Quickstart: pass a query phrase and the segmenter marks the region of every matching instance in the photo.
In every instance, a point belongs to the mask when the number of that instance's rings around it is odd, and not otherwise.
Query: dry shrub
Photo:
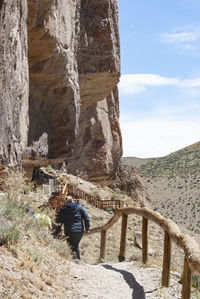
[[[58,254],[62,257],[67,258],[65,259],[71,260],[72,258],[72,252],[70,247],[67,243],[66,241],[63,241],[55,239],[52,238],[52,242],[49,245],[50,248],[52,249]]]
[[[15,172],[10,170],[6,179],[4,186],[4,190],[3,190],[6,196],[7,200],[16,202],[17,203],[21,206],[27,205],[29,200],[28,194],[31,188],[31,185],[26,183],[26,179],[24,173],[19,171],[17,171]]]
[[[40,243],[42,246],[47,247],[57,253],[62,257],[67,259],[71,259],[72,257],[71,249],[70,248],[66,241],[55,239],[48,228],[38,221],[37,221],[34,214],[40,212],[38,207],[34,207],[34,203],[29,195],[29,191],[31,190],[31,186],[26,183],[26,179],[23,173],[18,171],[17,172],[9,171],[7,179],[4,186],[4,190],[5,196],[0,199],[0,245],[11,245],[18,242],[20,238],[20,235],[25,236]],[[35,248],[29,248],[26,252],[31,260],[37,263],[41,261],[42,257],[40,252]],[[26,209],[31,206],[34,212],[32,216],[29,212],[27,214]]]
[[[16,171],[18,172],[9,171],[7,179],[4,185],[4,197],[0,199],[0,245],[6,244],[7,245],[15,243],[19,240],[20,232],[24,235],[26,235],[31,238],[36,238],[39,240],[43,239],[43,235],[49,232],[44,232],[45,228],[37,222],[34,215],[32,215],[26,211],[27,207],[32,206],[34,210],[38,209],[33,205],[32,199],[29,195],[31,189],[30,185],[26,183],[26,179],[23,173]]]
[[[32,247],[28,247],[27,249],[26,247],[26,251],[33,262],[34,261],[36,263],[40,263],[40,262],[42,258],[41,252],[36,248]]]
[[[8,200],[5,198],[1,205],[1,212],[0,210],[1,215],[3,215],[8,221],[12,221],[16,223],[17,222],[22,219],[23,213],[23,209],[13,200]]]
[[[200,291],[200,276],[196,275],[197,274],[192,274],[192,283],[193,287]]]
[[[21,221],[25,213],[25,207],[30,204],[31,199],[29,195],[30,187],[26,182],[26,178],[25,178],[24,174],[18,171],[17,172],[9,171],[7,178],[4,185],[4,194],[5,194],[3,198],[1,198],[0,212],[0,216],[6,217],[6,219],[16,224],[21,223]]]
[[[13,225],[9,225],[9,224],[2,227],[0,227],[0,246],[5,245],[9,246],[14,244],[17,243],[20,237],[20,233],[18,229]]]

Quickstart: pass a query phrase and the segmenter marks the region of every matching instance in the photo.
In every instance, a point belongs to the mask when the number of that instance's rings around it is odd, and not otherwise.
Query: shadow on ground
[[[137,282],[135,278],[130,272],[123,270],[115,268],[114,267],[110,265],[104,264],[103,267],[109,270],[115,271],[121,273],[123,277],[126,282],[133,291],[132,294],[132,298],[135,299],[145,299],[145,293],[151,293],[155,291],[156,289],[151,291],[145,292],[144,291],[143,286],[142,286]]]

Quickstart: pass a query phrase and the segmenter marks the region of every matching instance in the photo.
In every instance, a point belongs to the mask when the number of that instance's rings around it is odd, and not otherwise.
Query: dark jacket
[[[84,232],[84,227],[85,225],[85,230],[88,231],[90,227],[90,222],[89,217],[87,213],[84,208],[80,205],[72,202],[68,202],[67,204],[60,209],[60,211],[57,216],[56,221],[57,223],[61,223],[64,224],[64,230],[65,234],[73,232]],[[83,223],[84,220],[84,225]]]

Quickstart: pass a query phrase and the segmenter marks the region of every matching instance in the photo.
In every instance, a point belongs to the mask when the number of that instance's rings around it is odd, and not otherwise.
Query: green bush
[[[196,275],[197,274],[192,274],[192,286],[200,291],[200,276]]]
[[[23,214],[23,209],[13,200],[7,200],[2,203],[2,211],[4,215],[5,215],[8,220],[15,221],[15,222],[20,219],[22,218]]]
[[[26,248],[26,252],[28,253],[30,257],[35,263],[39,263],[40,262],[42,258],[40,252],[40,251],[35,248]]]
[[[20,231],[13,225],[5,225],[1,227],[0,228],[0,246],[5,245],[9,246],[10,245],[17,243],[20,238]]]

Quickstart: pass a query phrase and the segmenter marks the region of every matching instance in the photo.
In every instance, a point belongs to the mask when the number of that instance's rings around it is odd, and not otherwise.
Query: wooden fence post
[[[54,188],[55,190],[54,186],[55,184],[54,179],[49,179],[49,195],[53,195],[51,194],[55,191]]]
[[[118,255],[119,262],[121,262],[125,260],[126,243],[126,239],[127,227],[127,222],[128,216],[124,214],[122,216],[121,236],[120,247],[119,257]]]
[[[142,263],[147,263],[148,259],[148,219],[144,217],[143,216],[142,229]]]
[[[182,282],[182,299],[190,299],[191,295],[191,289],[192,273],[187,260],[185,256],[184,263],[183,277]]]
[[[171,256],[171,241],[169,235],[167,231],[165,231],[164,236],[164,244],[163,261],[162,278],[162,286],[169,287],[170,270]]]
[[[107,231],[106,230],[102,230],[101,233],[100,249],[100,261],[103,261],[105,259],[105,255],[106,239],[106,235]]]

